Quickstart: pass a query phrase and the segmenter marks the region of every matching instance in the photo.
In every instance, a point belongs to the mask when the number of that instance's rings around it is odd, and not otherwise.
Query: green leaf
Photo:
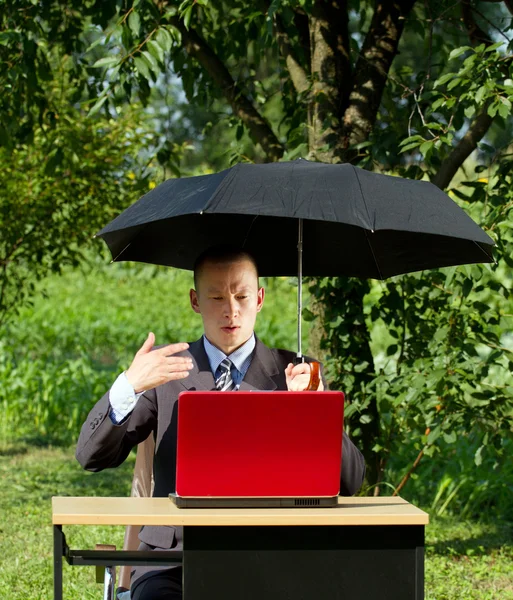
[[[143,51],[141,54],[142,58],[147,62],[148,66],[154,73],[158,74],[160,71],[158,64],[155,58],[151,53],[147,51]]]
[[[400,150],[399,154],[403,153],[418,147],[421,143],[422,142],[413,142],[411,143],[406,145]]]
[[[469,46],[461,46],[463,47],[456,48],[451,51],[449,55],[449,60],[451,60],[460,56],[466,52],[473,49]]]
[[[500,103],[498,107],[498,112],[501,117],[505,119],[506,119],[510,116],[511,112],[510,108],[509,108],[504,104]]]
[[[500,48],[504,45],[504,42],[498,42],[489,46],[485,49],[485,52],[488,53],[492,52]]]
[[[475,453],[474,457],[474,461],[476,465],[476,466],[480,466],[482,463],[483,458],[482,457],[482,453],[484,449],[484,447],[482,444]]]
[[[460,77],[456,77],[450,81],[447,87],[448,90],[451,90],[457,86],[462,82],[462,79]]]
[[[468,297],[472,289],[473,285],[473,283],[472,279],[468,278],[464,281],[462,288],[462,293],[463,297]]]
[[[138,38],[139,36],[141,24],[139,13],[137,11],[133,10],[130,14],[128,18],[128,24],[131,31],[135,38]]]
[[[164,51],[167,52],[171,50],[173,42],[173,39],[169,31],[165,27],[161,27],[157,32],[155,37],[157,42]]]
[[[99,98],[91,108],[88,113],[88,116],[92,116],[98,112],[106,101],[107,99],[107,95],[103,95],[105,96]]]
[[[496,103],[492,103],[488,108],[487,113],[490,117],[494,118],[496,115],[498,111],[498,104]]]
[[[150,73],[148,65],[146,61],[140,56],[136,56],[135,58],[134,56],[134,62],[136,69],[144,78],[149,79],[150,79]]]
[[[387,356],[391,356],[395,354],[398,350],[398,346],[397,344],[393,344],[387,347]]]
[[[119,56],[110,56],[106,57],[103,57],[98,60],[93,64],[93,68],[99,68],[112,66],[118,63],[120,59]]]
[[[421,144],[419,149],[422,155],[423,155],[425,158],[428,153],[433,148],[433,144],[431,141],[427,141],[422,144]]]
[[[189,27],[192,13],[192,5],[191,5],[184,11],[183,16],[184,25],[188,31]]]
[[[158,41],[151,40],[147,42],[148,52],[158,61],[163,64],[164,58],[164,51],[161,46],[156,42]]]
[[[447,73],[449,74],[444,75],[435,81],[434,87],[436,88],[437,87],[443,85],[454,78],[456,74],[452,73]]]
[[[455,431],[453,431],[449,433],[444,433],[443,436],[444,441],[449,444],[453,444],[457,439],[457,435]]]
[[[477,91],[475,95],[475,101],[477,104],[481,104],[484,98],[488,91],[486,87],[487,86],[481,86]]]

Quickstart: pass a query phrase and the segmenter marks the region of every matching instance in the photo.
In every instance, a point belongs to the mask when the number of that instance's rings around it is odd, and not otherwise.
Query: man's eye
[[[218,297],[212,297],[212,299],[217,300],[222,300],[222,297],[216,296]]]
[[[242,300],[247,298],[247,296],[245,295],[241,295],[243,296],[237,296],[237,299]]]

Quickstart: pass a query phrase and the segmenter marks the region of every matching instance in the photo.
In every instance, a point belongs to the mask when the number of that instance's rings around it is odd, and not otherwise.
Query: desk
[[[338,506],[333,508],[207,509],[178,509],[168,498],[146,498],[54,497],[52,501],[54,533],[54,599],[62,599],[62,559],[64,555],[73,564],[135,564],[151,560],[158,564],[173,564],[181,559],[174,551],[151,553],[116,553],[117,560],[98,551],[71,551],[67,547],[61,526],[72,524],[97,525],[180,525],[184,527],[183,569],[184,575],[184,600],[368,600],[375,597],[381,600],[422,600],[424,596],[424,526],[429,522],[427,514],[400,498],[340,497]]]

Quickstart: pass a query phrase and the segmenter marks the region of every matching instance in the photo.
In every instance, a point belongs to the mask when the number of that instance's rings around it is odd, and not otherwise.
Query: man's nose
[[[237,315],[238,309],[238,305],[236,301],[236,299],[228,299],[226,303],[225,304],[225,316],[229,317],[233,317]]]

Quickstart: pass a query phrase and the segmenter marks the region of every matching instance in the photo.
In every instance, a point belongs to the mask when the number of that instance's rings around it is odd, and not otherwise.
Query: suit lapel
[[[281,374],[271,350],[257,338],[253,357],[249,368],[240,386],[240,390],[267,390],[271,391],[278,388],[277,380],[280,378]],[[204,349],[203,338],[200,339],[190,344],[188,352],[193,360],[194,366],[188,377],[179,383],[187,390],[215,390],[215,383],[208,358]]]
[[[278,386],[276,382],[276,378],[280,373],[273,355],[270,349],[266,346],[256,337],[256,345],[253,357],[249,368],[240,386],[240,390],[249,390],[253,389],[274,391]]]
[[[215,383],[208,358],[204,349],[203,338],[200,339],[190,344],[189,349],[189,354],[193,360],[194,366],[188,377],[180,382],[186,390],[215,390]]]

